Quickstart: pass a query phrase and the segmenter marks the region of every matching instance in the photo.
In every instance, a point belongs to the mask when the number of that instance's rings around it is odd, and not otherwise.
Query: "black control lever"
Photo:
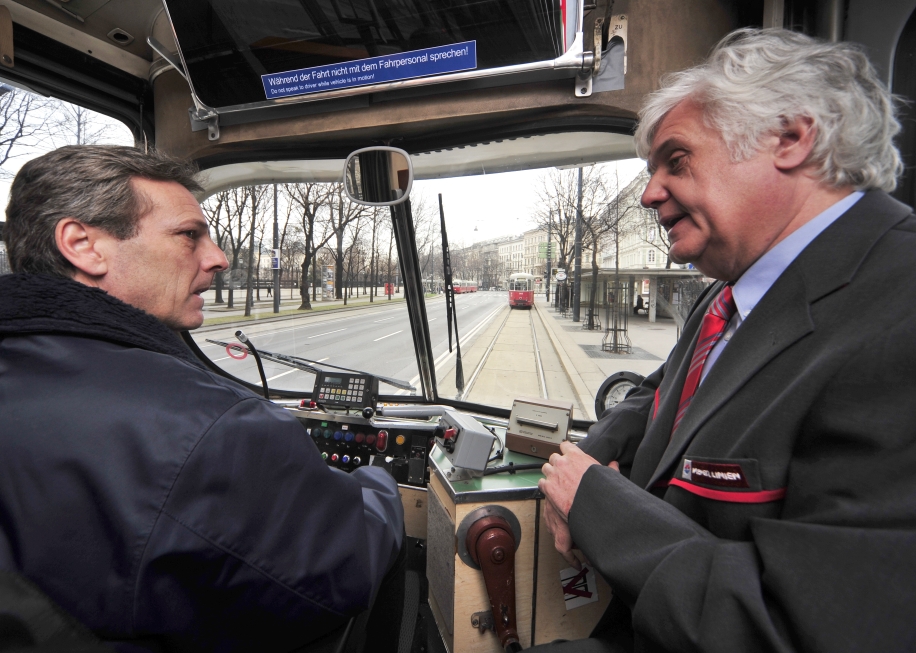
[[[266,377],[260,356],[256,348],[253,343],[241,330],[237,330],[235,335],[238,340],[247,346],[255,358],[259,373],[262,382],[264,395],[265,399],[269,399],[269,392]]]

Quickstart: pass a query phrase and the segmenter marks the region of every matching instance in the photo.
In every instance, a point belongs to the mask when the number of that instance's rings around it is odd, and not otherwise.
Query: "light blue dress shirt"
[[[700,382],[702,383],[733,335],[761,299],[786,269],[811,242],[836,220],[856,203],[865,194],[858,190],[845,197],[799,228],[762,256],[745,272],[733,286],[733,295],[737,309],[723,336],[709,354],[705,362]]]

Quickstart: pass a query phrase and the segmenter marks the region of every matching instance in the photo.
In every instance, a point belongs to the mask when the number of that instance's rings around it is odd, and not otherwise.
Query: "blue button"
[[[349,442],[353,440],[355,436],[354,437],[354,433],[348,431],[345,435],[344,438],[346,442]]]
[[[333,435],[334,439],[340,441],[343,437],[343,433],[340,431],[336,431]]]
[[[350,456],[348,455],[344,455],[342,458],[342,462],[345,463],[345,464],[350,462]]]

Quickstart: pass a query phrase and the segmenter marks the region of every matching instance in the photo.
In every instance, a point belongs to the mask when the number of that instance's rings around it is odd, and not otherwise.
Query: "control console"
[[[382,419],[319,409],[295,411],[297,417],[329,466],[348,472],[367,465],[384,467],[401,484],[425,487],[428,479],[427,459],[434,440],[435,423],[416,421]]]

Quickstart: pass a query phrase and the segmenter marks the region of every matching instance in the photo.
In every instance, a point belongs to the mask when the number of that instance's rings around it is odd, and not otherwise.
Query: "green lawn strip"
[[[202,326],[207,326],[239,322],[245,322],[292,315],[307,315],[330,310],[354,310],[360,308],[381,306],[392,303],[403,302],[404,298],[389,299],[381,298],[374,302],[361,301],[355,304],[345,305],[339,304],[314,306],[311,310],[290,309],[282,310],[278,313],[255,313],[250,316],[238,315],[216,317],[206,319]],[[425,298],[433,298],[439,295],[427,293]]]

